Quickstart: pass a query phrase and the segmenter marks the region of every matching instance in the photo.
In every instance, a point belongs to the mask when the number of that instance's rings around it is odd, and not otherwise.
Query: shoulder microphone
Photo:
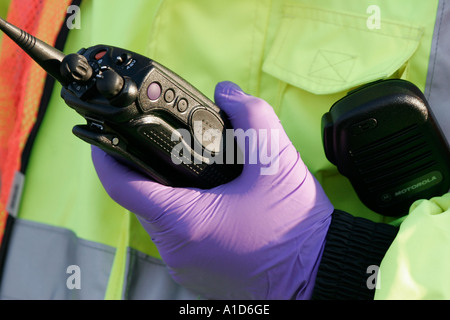
[[[411,82],[398,79],[375,81],[352,91],[335,103],[322,119],[322,133],[325,153],[329,161],[336,165],[340,173],[348,178],[362,202],[369,208],[378,213],[388,216],[402,216],[408,213],[409,206],[417,199],[426,199],[446,193],[450,187],[450,151],[449,146],[422,92]]]

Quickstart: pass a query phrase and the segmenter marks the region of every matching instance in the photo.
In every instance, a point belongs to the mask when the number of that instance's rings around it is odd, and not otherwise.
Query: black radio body
[[[243,168],[239,150],[233,136],[226,134],[226,129],[232,129],[226,116],[215,104],[185,80],[167,68],[146,57],[124,49],[106,45],[97,45],[66,56],[65,54],[0,18],[0,29],[14,41],[49,74],[62,84],[61,96],[68,105],[84,117],[87,123],[73,127],[73,133],[85,141],[102,149],[117,159],[143,172],[159,183],[176,187],[188,187],[211,188],[233,180],[240,174]]]

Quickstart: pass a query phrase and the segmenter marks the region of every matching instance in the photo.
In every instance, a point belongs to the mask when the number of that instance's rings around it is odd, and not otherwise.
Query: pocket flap
[[[416,50],[423,34],[423,28],[389,21],[382,20],[378,29],[372,28],[368,24],[369,15],[358,15],[305,6],[289,2],[283,7],[283,15],[277,35],[263,65],[263,71],[276,77],[292,85],[317,94],[330,94],[346,90],[371,81],[388,77],[392,75],[406,63]]]

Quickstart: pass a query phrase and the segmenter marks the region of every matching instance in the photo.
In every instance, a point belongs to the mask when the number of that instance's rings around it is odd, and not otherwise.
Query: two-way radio
[[[87,123],[73,127],[73,133],[83,140],[102,149],[117,159],[145,173],[159,183],[176,187],[188,187],[211,188],[230,181],[237,177],[241,172],[243,167],[236,141],[227,141],[226,129],[231,127],[225,114],[210,100],[186,81],[169,69],[146,57],[121,48],[105,45],[98,45],[67,55],[0,18],[0,29],[15,42],[48,73],[62,84],[61,96],[68,105],[84,117]],[[231,162],[224,159],[236,159]]]

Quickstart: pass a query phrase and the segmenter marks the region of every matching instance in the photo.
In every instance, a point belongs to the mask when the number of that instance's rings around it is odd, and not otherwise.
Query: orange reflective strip
[[[45,72],[12,41],[5,36],[2,41],[0,56],[0,239],[2,238],[7,216],[6,207],[14,175],[20,168],[22,151],[32,128],[35,122],[38,109],[41,99],[46,76]],[[50,44],[54,44],[64,21],[67,9],[72,0],[13,0],[10,5],[7,20],[13,24],[42,40]]]

